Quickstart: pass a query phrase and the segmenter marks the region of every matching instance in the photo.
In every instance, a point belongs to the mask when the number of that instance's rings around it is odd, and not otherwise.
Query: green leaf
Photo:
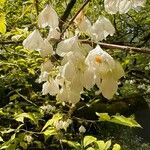
[[[0,0],[0,8],[2,9],[6,0]]]
[[[26,143],[22,141],[21,143],[20,141],[20,145],[23,149],[27,149],[28,146],[27,143]]]
[[[122,116],[124,115],[117,115],[119,114],[110,117],[108,114],[109,113],[96,113],[96,116],[97,114],[100,118],[98,119],[101,121],[106,121],[115,123],[131,127],[140,127],[142,126],[135,121],[133,116],[127,117]]]
[[[96,115],[99,116],[101,121],[108,121],[112,118],[107,114],[109,113],[97,113],[96,111]]]
[[[70,147],[74,147],[76,150],[81,150],[81,145],[77,142],[65,140],[61,140],[62,142],[67,143]]]
[[[15,119],[16,121],[24,123],[24,118],[27,118],[34,122],[36,124],[38,124],[38,120],[35,118],[34,114],[30,113],[22,113],[20,114],[15,116]]]
[[[131,127],[141,127],[141,125],[136,122],[133,117],[124,117],[123,115],[119,116],[120,115],[111,116],[113,117],[111,120],[111,122],[117,123],[123,125]]]
[[[57,133],[57,132],[55,128],[51,127],[48,128],[43,132],[45,140],[46,141],[50,136],[58,134]]]
[[[111,140],[108,140],[105,144],[105,150],[109,149],[111,145]]]
[[[54,114],[52,118],[53,119],[48,120],[44,126],[42,130],[43,132],[48,126],[52,126],[54,122],[59,121],[61,118],[62,120],[62,114],[58,113],[56,114]]]
[[[0,142],[4,142],[2,137],[0,135]]]
[[[111,150],[121,150],[121,149],[120,145],[116,143],[116,144],[113,145],[113,149]]]
[[[99,150],[106,150],[110,148],[111,144],[111,140],[109,140],[105,143],[104,141],[100,140],[95,142],[97,145]]]
[[[5,16],[2,12],[0,15],[0,33],[4,34],[6,31],[6,23]]]
[[[85,150],[96,150],[92,147],[90,147]]]
[[[10,101],[16,100],[19,96],[20,97],[18,94],[13,94],[15,95],[10,96]]]
[[[97,140],[98,139],[92,136],[85,136],[83,140],[83,143],[84,147],[85,147]]]

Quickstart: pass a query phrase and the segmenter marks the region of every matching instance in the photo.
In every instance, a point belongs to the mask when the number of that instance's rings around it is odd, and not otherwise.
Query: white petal
[[[40,73],[42,74],[39,76],[38,82],[40,83],[44,81],[48,81],[49,73],[45,71]]]
[[[52,70],[53,66],[52,62],[49,60],[47,61],[43,63],[42,62],[41,68],[41,72],[45,72],[43,71],[50,72]]]
[[[110,13],[111,14],[116,14],[117,13],[120,0],[104,0],[104,5],[106,12]]]
[[[46,56],[51,55],[55,52],[53,52],[53,48],[51,44],[49,43],[47,39],[45,39],[44,42],[44,44],[42,48],[39,52],[42,58],[43,57],[48,57]]]
[[[84,73],[82,81],[83,86],[87,89],[89,90],[94,86],[95,82],[95,74],[93,69],[92,68],[88,68]]]
[[[91,23],[86,16],[85,17],[82,11],[81,13],[79,13],[75,20],[75,22],[78,27],[80,31],[85,32],[89,32],[89,31],[91,27]]]
[[[114,61],[112,57],[106,52],[101,49],[99,45],[97,45],[96,48],[95,48],[89,52],[88,56],[86,57],[85,62],[89,67],[92,67],[96,69],[97,71],[103,73],[101,72],[106,72],[110,70],[114,65]]]
[[[68,99],[69,103],[75,104],[79,102],[80,101],[80,97],[82,97],[79,95],[81,94],[75,91],[71,91],[73,90],[69,91],[68,95]]]
[[[70,51],[72,51],[78,49],[77,46],[78,48],[78,41],[77,43],[78,38],[79,37],[76,36],[72,37],[63,41],[62,41],[59,43],[58,43],[57,47],[56,52],[58,55],[63,57],[64,55]]]
[[[41,36],[38,30],[37,29],[33,31],[23,42],[23,46],[28,49],[37,50],[41,50],[44,43],[44,41]]]
[[[47,39],[48,41],[52,39],[60,39],[60,33],[57,29],[51,28],[49,31],[49,33]]]
[[[98,41],[102,41],[100,40],[106,39],[107,36],[110,35],[112,36],[115,32],[115,30],[113,26],[110,21],[106,18],[102,16],[98,18],[98,19],[93,25],[91,29],[91,33],[90,34],[93,39],[93,40]]]
[[[54,79],[51,79],[50,83],[49,81],[48,81],[43,84],[42,90],[42,94],[45,95],[49,93],[49,94],[53,96],[57,94],[59,91],[59,87],[57,83]]]
[[[131,6],[131,2],[128,0],[122,0],[119,5],[119,13],[122,14],[126,13],[130,10]]]
[[[112,70],[112,76],[115,77],[113,78],[117,80],[120,79],[123,75],[124,77],[125,73],[120,63],[116,61],[115,60],[115,64],[113,69]]]
[[[58,27],[59,21],[58,20],[58,16],[55,10],[49,5],[47,5],[44,9],[39,15],[38,19],[38,23],[39,27],[45,28],[47,26],[51,26],[49,27],[54,28]]]
[[[73,64],[68,62],[69,63],[65,64],[62,70],[62,78],[63,76],[66,80],[71,81],[74,76],[76,72]]]
[[[132,0],[131,3],[132,3],[132,7],[135,8],[140,6],[143,7],[145,2],[147,1],[143,0]]]
[[[107,78],[102,79],[101,88],[102,94],[105,98],[110,99],[112,99],[114,95],[117,91],[118,86],[117,81],[110,77],[105,77]]]

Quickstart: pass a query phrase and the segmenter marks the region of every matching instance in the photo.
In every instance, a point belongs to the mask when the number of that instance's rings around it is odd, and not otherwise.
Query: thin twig
[[[26,97],[21,94],[16,90],[15,91],[16,93],[26,101],[31,104],[37,107],[37,105],[31,101],[26,98]]]
[[[62,29],[62,28],[67,19],[70,14],[70,13],[76,2],[76,0],[70,0],[70,1],[67,6],[63,14],[60,18],[59,27],[61,31]]]
[[[65,29],[62,31],[60,38],[62,38],[62,37],[65,32],[70,26],[73,22],[77,16],[84,8],[90,1],[91,0],[86,0],[85,2],[80,8],[77,12],[69,22]]]
[[[107,49],[118,49],[126,51],[132,51],[140,53],[143,53],[150,54],[150,48],[140,48],[128,46],[115,44],[107,43],[100,42],[99,44],[102,48]],[[0,41],[0,44],[4,45],[11,44],[18,44],[24,42],[22,41],[16,41],[18,42],[10,41]],[[97,44],[91,41],[85,40],[80,40],[82,43],[89,44],[93,46],[94,45],[95,45]]]
[[[98,43],[102,48],[109,49],[118,49],[126,51],[132,51],[140,53],[143,53],[150,54],[150,49],[148,48],[140,48],[128,46],[120,45],[113,44],[100,42]],[[96,45],[98,44],[91,41],[81,41],[82,43],[86,43],[91,45],[94,46],[92,45]]]

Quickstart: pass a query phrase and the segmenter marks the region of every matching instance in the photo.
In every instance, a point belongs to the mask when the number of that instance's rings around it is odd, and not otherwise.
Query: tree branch
[[[119,45],[115,44],[107,43],[100,42],[99,44],[102,48],[107,49],[119,49],[125,51],[131,51],[135,52],[142,53],[150,54],[150,48],[140,48],[128,46],[123,45]],[[21,40],[16,42],[14,41],[0,41],[1,46],[2,45],[6,45],[9,44],[7,45],[12,44],[20,44],[24,41]],[[80,40],[81,43],[89,44],[93,46],[96,46],[97,44],[91,41],[86,41]]]
[[[118,49],[126,51],[131,51],[135,52],[142,53],[150,54],[150,49],[148,48],[140,48],[128,46],[120,45],[113,44],[100,42],[99,44],[102,48],[107,49]],[[92,45],[92,46],[95,45],[93,46],[97,45],[97,44],[91,41],[81,41],[82,43],[86,43]]]
[[[65,10],[63,14],[60,18],[59,27],[61,31],[62,29],[62,28],[68,17],[70,13],[76,2],[76,0],[70,0],[70,1]]]
[[[62,38],[62,37],[65,32],[73,22],[77,16],[84,8],[90,1],[91,0],[86,0],[85,2],[80,8],[77,12],[69,22],[65,29],[62,31],[60,38]]]

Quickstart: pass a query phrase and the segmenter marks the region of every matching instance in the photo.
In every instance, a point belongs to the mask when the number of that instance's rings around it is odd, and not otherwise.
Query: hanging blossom
[[[100,16],[97,20],[92,26],[91,23],[87,17],[83,15],[83,12],[81,12],[77,17],[75,20],[75,22],[81,32],[84,32],[88,34],[93,40],[94,41],[96,42],[101,41],[104,39],[106,39],[107,36],[110,35],[112,36],[115,32],[115,30],[113,26],[109,20],[103,16]]]
[[[104,6],[106,11],[111,14],[116,14],[118,12],[121,14],[127,13],[131,8],[133,9],[137,9],[135,8],[142,6],[143,8],[145,1],[146,0],[104,0]]]
[[[39,52],[42,57],[49,57],[55,53],[62,57],[61,65],[57,67],[53,64],[49,58],[45,59],[41,66],[41,74],[39,78],[39,83],[44,82],[42,88],[42,94],[44,95],[49,94],[56,97],[57,101],[64,102],[75,104],[79,102],[81,98],[81,95],[84,89],[90,90],[95,84],[101,91],[103,96],[107,98],[107,99],[111,99],[116,92],[118,87],[117,82],[124,74],[124,72],[120,64],[113,59],[109,54],[101,49],[100,46],[96,46],[94,49],[90,46],[86,44],[81,44],[78,39],[77,35],[70,37],[59,42],[55,48],[56,53],[53,50],[53,46],[52,39],[60,39],[60,34],[58,26],[58,18],[57,14],[53,8],[48,4],[45,9],[39,14],[38,21],[38,25],[42,28],[49,27],[49,33],[47,38],[43,39],[37,29],[32,32],[23,42],[24,47],[28,49],[33,49]],[[109,35],[113,36],[115,30],[110,21],[106,18],[102,16],[98,18],[96,22],[92,26],[87,17],[81,14],[76,18],[76,23],[78,27],[82,32],[86,32],[91,38],[95,43],[104,39]]]
[[[65,40],[58,43],[56,51],[57,54],[62,57],[66,55],[64,54],[66,54],[71,51],[80,51],[80,49],[78,43],[78,38],[79,37],[75,36],[68,39],[65,39]]]
[[[103,96],[108,99],[111,99],[113,96],[117,91],[118,85],[117,81],[123,76],[124,76],[124,72],[121,65],[117,62],[106,52],[101,49],[99,45],[97,45],[96,48],[89,52],[89,53],[86,58],[85,63],[90,67],[88,68],[93,68],[93,70],[95,74],[95,83],[99,88],[101,91]]]
[[[56,28],[57,28],[59,23],[58,18],[58,16],[55,10],[49,5],[47,5],[39,15],[38,18],[38,23],[39,27],[44,28],[48,26],[50,26],[50,27],[55,29]]]

